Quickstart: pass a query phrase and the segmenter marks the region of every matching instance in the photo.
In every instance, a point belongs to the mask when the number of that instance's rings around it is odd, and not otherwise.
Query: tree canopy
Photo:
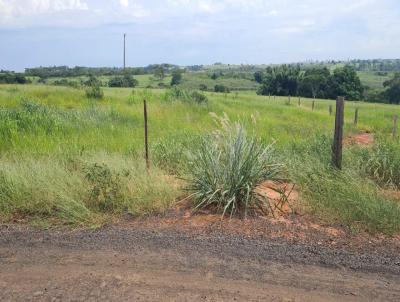
[[[396,73],[392,79],[384,82],[384,84],[383,84],[386,89],[384,93],[385,97],[389,100],[390,103],[395,104],[399,104],[400,102],[400,73]]]
[[[347,65],[343,67],[336,68],[332,73],[325,67],[315,67],[302,71],[299,66],[287,65],[280,65],[282,66],[269,67],[262,73],[255,74],[255,78],[262,79],[262,84],[259,89],[258,94],[267,95],[275,95],[282,96],[295,95],[307,97],[330,98],[335,98],[338,96],[343,96],[351,100],[361,100],[363,97],[363,87],[359,78],[354,68]]]

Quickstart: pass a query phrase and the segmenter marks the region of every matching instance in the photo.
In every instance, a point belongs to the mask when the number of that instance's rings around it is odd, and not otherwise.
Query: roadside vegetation
[[[141,215],[162,212],[172,207],[175,202],[192,194],[193,207],[211,207],[226,215],[248,213],[262,202],[254,193],[254,189],[261,181],[283,177],[299,186],[302,198],[308,204],[311,211],[323,219],[357,229],[393,234],[400,231],[399,201],[384,192],[399,189],[400,146],[398,140],[391,137],[394,113],[400,114],[399,108],[393,105],[347,102],[345,114],[345,135],[373,131],[377,140],[376,145],[365,148],[355,146],[346,148],[344,156],[344,170],[340,172],[331,167],[330,148],[334,119],[327,110],[333,101],[316,99],[313,111],[311,99],[302,99],[300,106],[295,100],[288,104],[287,97],[258,96],[253,92],[218,93],[183,89],[178,86],[169,90],[128,88],[110,88],[97,86],[94,77],[87,87],[99,87],[104,95],[101,99],[86,94],[86,88],[58,87],[47,85],[0,85],[0,218],[2,222],[23,221],[44,226],[61,225],[92,227],[119,219],[125,215]],[[144,160],[143,99],[148,100],[151,169],[147,171]],[[221,116],[225,114],[230,118],[230,130],[215,124],[215,115]],[[353,121],[355,108],[359,108],[359,124],[354,126]]]

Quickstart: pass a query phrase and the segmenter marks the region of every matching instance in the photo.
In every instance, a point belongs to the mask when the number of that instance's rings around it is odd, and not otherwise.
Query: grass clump
[[[164,95],[164,100],[169,101],[174,101],[191,102],[199,104],[204,104],[208,103],[208,99],[206,95],[203,93],[199,91],[195,91],[185,90],[174,86],[174,87],[166,91]]]
[[[361,150],[360,165],[361,169],[373,180],[383,187],[391,187],[396,189],[400,189],[400,145],[398,142],[385,140],[387,141],[379,141],[370,149]]]
[[[193,192],[194,209],[207,208],[213,208],[222,213],[223,216],[228,213],[232,216],[236,213],[242,213],[246,216],[249,210],[263,209],[265,205],[265,199],[258,195],[255,191],[256,186],[265,180],[275,179],[280,171],[281,166],[273,162],[273,151],[271,145],[265,146],[253,136],[247,134],[243,126],[238,123],[232,124],[226,117],[220,120],[222,128],[211,135],[204,137],[198,149],[190,154],[189,163],[191,174],[188,189]]]

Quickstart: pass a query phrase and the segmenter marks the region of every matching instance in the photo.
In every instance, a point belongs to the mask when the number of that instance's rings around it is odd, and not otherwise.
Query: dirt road
[[[400,258],[398,254],[369,251],[355,253],[316,246],[301,245],[224,235],[197,235],[168,231],[137,230],[130,228],[112,227],[98,231],[67,233],[48,231],[38,231],[5,226],[0,228],[0,301],[400,301]]]

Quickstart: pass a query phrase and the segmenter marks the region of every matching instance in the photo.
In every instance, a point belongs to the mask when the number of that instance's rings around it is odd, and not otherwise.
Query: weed
[[[249,210],[263,209],[265,205],[265,200],[255,193],[255,187],[263,181],[275,179],[280,172],[281,166],[275,163],[272,157],[272,145],[264,146],[253,136],[249,136],[241,124],[233,124],[226,119],[221,119],[222,129],[203,139],[198,150],[191,154],[190,161],[191,178],[189,180],[189,190],[193,192],[194,209],[212,207],[222,212],[222,215],[240,213],[246,215]]]

